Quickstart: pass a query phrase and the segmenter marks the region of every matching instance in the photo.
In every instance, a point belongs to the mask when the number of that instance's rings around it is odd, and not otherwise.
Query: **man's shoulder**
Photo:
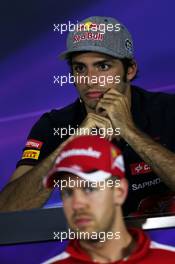
[[[174,252],[175,254],[175,247],[163,244],[153,241],[151,241],[150,246],[150,248],[155,249],[164,250],[165,251]]]
[[[77,110],[81,109],[81,105],[79,101],[80,100],[77,100],[72,103],[61,108],[56,109],[52,109],[52,110],[43,114],[43,116],[48,116],[54,118],[61,118],[66,115],[72,115],[76,113],[77,111]]]
[[[42,160],[55,150],[55,148],[65,140],[69,135],[66,129],[70,127],[76,127],[76,125],[79,125],[84,117],[81,111],[81,105],[78,100],[73,103],[63,108],[59,109],[52,110],[43,114],[33,125],[27,138],[27,142],[23,150],[24,154],[28,153],[28,156],[22,158],[17,164],[17,166],[24,165],[34,165],[38,162]],[[35,151],[37,150],[39,154],[35,157],[31,156],[31,151],[35,148],[30,146],[36,146],[36,144],[39,144],[40,148],[36,148]],[[65,131],[62,134],[62,128]]]
[[[72,103],[61,108],[56,109],[52,109],[49,113],[52,115],[55,115],[53,114],[57,115],[69,113],[71,113],[80,109],[81,109],[81,104],[79,99],[78,99]]]
[[[76,101],[62,108],[57,109],[53,109],[50,111],[45,113],[39,118],[38,123],[43,124],[49,122],[55,125],[57,124],[62,125],[66,123],[72,123],[76,118],[77,122],[80,116],[81,119],[81,112],[83,117],[84,112],[82,111],[84,111],[83,107],[78,99]]]
[[[163,92],[152,91],[143,89],[143,88],[137,86],[133,86],[131,87],[133,96],[134,97],[150,102],[149,103],[153,102],[154,104],[156,101],[157,105],[159,103],[167,103],[165,102],[171,103],[175,102],[175,94],[170,94]]]
[[[71,263],[70,260],[70,254],[64,251],[64,252],[61,253],[53,257],[42,263],[43,264],[55,264],[57,263],[62,264]]]
[[[130,258],[132,259],[133,263],[135,263],[139,262],[140,264],[152,263],[155,259],[156,263],[163,264],[165,263],[172,264],[175,256],[175,247],[170,246],[163,244],[158,243],[154,241],[150,240],[150,238],[142,229],[134,228],[129,228],[129,233],[134,237],[137,244],[136,250],[131,254]]]
[[[174,263],[175,255],[175,247],[169,246],[164,244],[158,243],[154,241],[151,241],[150,246],[150,248],[152,259],[158,260],[160,264],[163,263],[173,264]]]
[[[156,126],[157,126],[157,122],[161,123],[163,119],[165,123],[172,123],[172,119],[173,121],[175,117],[174,107],[175,103],[175,94],[170,94],[159,92],[157,92],[147,91],[139,87],[135,86],[131,86],[131,98],[132,112],[135,119],[141,123],[146,123],[150,119],[156,121],[152,122],[150,122]]]

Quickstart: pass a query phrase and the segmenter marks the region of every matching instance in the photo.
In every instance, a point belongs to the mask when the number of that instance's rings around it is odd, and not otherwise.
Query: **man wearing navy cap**
[[[48,198],[50,193],[42,188],[41,179],[51,166],[58,152],[59,145],[70,136],[69,129],[88,128],[91,133],[96,129],[100,131],[105,128],[107,138],[120,145],[124,156],[126,167],[126,176],[129,182],[129,198],[126,202],[125,215],[138,209],[140,201],[154,194],[157,198],[165,196],[169,197],[170,189],[175,189],[175,136],[175,115],[174,108],[175,96],[159,93],[152,93],[131,85],[131,81],[137,76],[137,65],[134,59],[134,49],[132,37],[124,25],[114,18],[96,16],[88,18],[78,23],[74,30],[69,32],[67,40],[67,50],[60,55],[62,59],[66,59],[70,66],[80,98],[70,105],[62,109],[45,113],[33,127],[28,137],[21,160],[17,163],[17,168],[11,180],[1,194],[0,210],[13,210],[40,207]],[[62,129],[68,131],[63,137],[59,134]],[[26,192],[26,186],[30,186],[32,193]],[[9,194],[15,193],[15,197]]]
[[[108,141],[97,136],[83,136],[75,138],[67,144],[64,147],[58,156],[52,169],[44,180],[44,185],[50,188],[52,188],[59,183],[59,187],[61,190],[64,211],[69,227],[68,235],[69,243],[65,251],[42,264],[57,263],[63,264],[104,263],[111,263],[120,264],[125,263],[132,264],[139,264],[158,263],[162,264],[167,263],[169,264],[174,263],[175,249],[152,241],[147,236],[142,230],[136,229],[127,229],[123,219],[122,206],[127,196],[128,186],[125,176],[125,172],[122,154],[119,148]],[[101,182],[105,183],[105,188],[101,189]],[[62,234],[60,231],[60,238]]]

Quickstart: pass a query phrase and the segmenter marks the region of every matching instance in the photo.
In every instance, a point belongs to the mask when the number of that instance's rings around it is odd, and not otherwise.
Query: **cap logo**
[[[67,50],[63,51],[60,55],[60,59],[68,59],[69,55],[73,54],[74,52],[87,51],[103,53],[117,58],[130,58],[130,59],[134,57],[134,46],[131,35],[127,28],[116,19],[115,18],[100,16],[92,16],[81,21],[77,21],[73,26],[70,31],[67,38]],[[69,27],[73,25],[71,24],[69,20]]]
[[[124,172],[125,171],[123,158],[122,155],[118,155],[120,156],[117,156],[115,160],[114,159],[113,167],[119,168],[120,170]]]
[[[73,43],[75,43],[85,40],[90,40],[103,41],[104,37],[104,34],[102,33],[98,33],[86,32],[80,35],[77,34],[73,36]]]
[[[126,39],[125,42],[125,47],[128,52],[131,53],[133,52],[133,45],[131,41],[132,40]]]
[[[89,149],[73,149],[65,151],[64,150],[58,158],[57,157],[56,163],[58,163],[65,158],[73,156],[88,156],[96,158],[99,158],[101,156],[101,152],[95,150],[94,151],[92,147],[87,148]]]
[[[87,21],[87,22],[83,24],[79,24],[78,29],[77,27],[77,31],[88,31],[93,30],[91,31],[96,31],[100,29],[100,24],[97,24],[90,21]]]
[[[111,150],[111,154],[113,159],[115,159],[116,158],[118,154],[115,148],[112,147]]]

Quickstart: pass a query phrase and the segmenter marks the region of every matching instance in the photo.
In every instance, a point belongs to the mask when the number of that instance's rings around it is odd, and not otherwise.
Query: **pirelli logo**
[[[40,151],[39,150],[35,150],[31,149],[29,150],[25,150],[23,153],[22,159],[33,159],[38,160],[40,153]]]

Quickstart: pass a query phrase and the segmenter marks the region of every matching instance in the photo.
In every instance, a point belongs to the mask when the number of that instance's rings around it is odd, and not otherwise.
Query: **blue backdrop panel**
[[[68,68],[65,62],[59,61],[57,57],[59,53],[65,49],[65,44],[66,36],[53,31],[53,24],[80,21],[88,16],[97,15],[101,15],[115,17],[125,24],[133,35],[135,46],[135,56],[139,66],[139,78],[134,82],[147,90],[158,91],[163,91],[169,93],[175,93],[175,79],[174,70],[175,52],[174,17],[175,1],[169,1],[136,0],[132,1],[124,0],[70,1],[52,1],[32,0],[27,2],[22,1],[5,1],[1,3],[0,14],[1,27],[0,30],[1,38],[0,59],[0,140],[0,173],[1,177],[0,184],[1,189],[8,181],[10,176],[14,170],[16,163],[19,159],[28,133],[31,127],[43,112],[47,111],[52,108],[59,108],[73,101],[76,97],[77,93],[73,85],[67,85],[59,87],[53,83],[53,75],[67,74]],[[0,263],[38,263],[42,260],[55,254],[56,250],[62,250],[62,246],[50,242],[31,245],[5,247],[1,247],[0,256]],[[157,240],[162,239],[162,242],[173,244],[173,232],[175,238],[175,231],[163,234],[158,230],[156,234],[152,231],[151,235]],[[53,195],[47,204],[53,204],[58,199]]]

